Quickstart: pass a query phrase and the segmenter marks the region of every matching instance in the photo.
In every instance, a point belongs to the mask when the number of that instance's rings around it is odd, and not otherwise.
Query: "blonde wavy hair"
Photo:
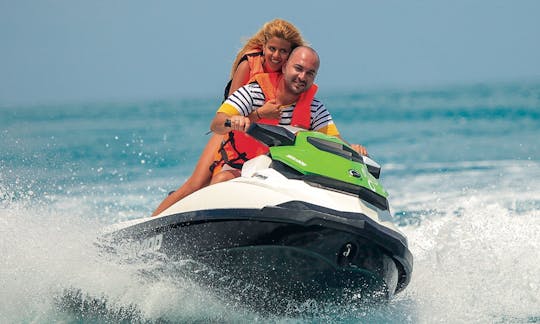
[[[292,24],[282,19],[275,19],[264,24],[262,28],[259,31],[246,41],[242,49],[238,53],[232,66],[231,75],[231,80],[242,58],[248,51],[256,49],[263,49],[267,41],[274,37],[282,39],[289,42],[291,45],[291,51],[298,46],[303,46],[307,44],[302,37],[300,31]]]

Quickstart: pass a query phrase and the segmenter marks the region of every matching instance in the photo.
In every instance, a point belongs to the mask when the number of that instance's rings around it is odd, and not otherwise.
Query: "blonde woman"
[[[292,50],[296,47],[306,45],[299,31],[293,24],[281,19],[275,19],[264,24],[262,28],[248,40],[238,53],[232,66],[231,79],[225,89],[224,97],[226,98],[242,86],[252,81],[257,74],[275,72],[280,73]],[[223,139],[223,135],[213,134],[202,153],[190,178],[178,189],[164,199],[152,215],[157,215],[184,197],[210,184],[213,174],[210,168],[214,162],[216,153],[220,147]],[[261,109],[258,113],[266,118],[279,118],[279,113],[275,111],[265,111]]]

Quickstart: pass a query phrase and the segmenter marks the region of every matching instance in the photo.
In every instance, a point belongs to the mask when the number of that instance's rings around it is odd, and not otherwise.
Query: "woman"
[[[240,87],[252,81],[255,76],[260,73],[281,72],[281,68],[288,58],[292,50],[298,46],[306,44],[297,28],[287,21],[280,19],[275,19],[263,25],[263,26],[255,35],[250,38],[238,53],[233,64],[231,74],[231,79],[224,92],[225,99]],[[223,139],[223,135],[213,134],[202,153],[200,158],[191,176],[180,188],[169,195],[158,207],[151,216],[157,215],[182,198],[210,184],[212,173],[210,169],[215,159],[215,155],[219,148]],[[266,118],[279,118],[274,111],[266,112],[260,109],[259,114],[265,114]]]

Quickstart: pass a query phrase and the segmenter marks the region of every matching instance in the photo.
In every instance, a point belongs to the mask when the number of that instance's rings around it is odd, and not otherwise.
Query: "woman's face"
[[[275,72],[280,71],[283,65],[289,57],[291,50],[291,43],[283,39],[277,37],[273,37],[266,42],[263,50],[264,56],[264,67],[267,72]]]

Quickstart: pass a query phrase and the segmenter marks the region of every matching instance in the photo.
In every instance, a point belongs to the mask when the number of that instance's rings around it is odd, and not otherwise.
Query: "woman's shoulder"
[[[263,52],[261,51],[258,51],[254,52],[248,52],[243,55],[240,60],[237,66],[237,68],[243,63],[246,65],[248,65],[250,60],[252,60],[263,56]]]
[[[261,48],[251,48],[253,49],[246,50],[244,53],[243,57],[246,57],[246,60],[248,56],[252,57],[253,56],[262,56],[263,54],[263,52]]]

